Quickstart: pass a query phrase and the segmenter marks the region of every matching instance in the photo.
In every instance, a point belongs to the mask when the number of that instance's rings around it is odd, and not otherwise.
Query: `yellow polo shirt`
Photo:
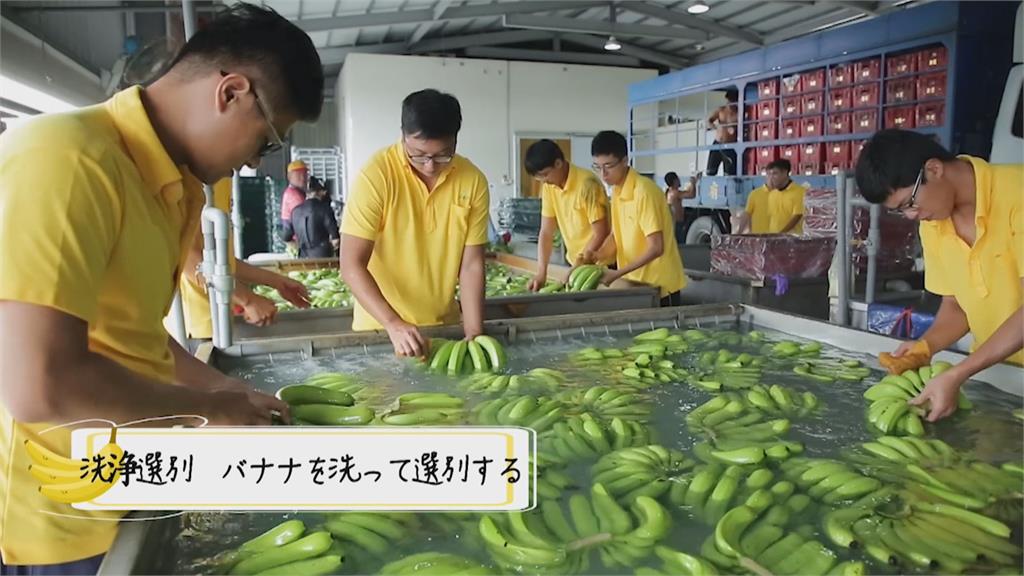
[[[342,233],[373,241],[374,247],[368,268],[386,300],[403,320],[417,326],[428,326],[457,322],[458,309],[454,297],[465,246],[485,245],[488,241],[489,201],[488,183],[483,173],[466,158],[456,155],[451,163],[441,174],[434,189],[429,192],[410,164],[403,146],[401,142],[377,152],[354,179],[343,216]],[[354,307],[353,330],[360,331],[380,329],[380,325],[357,300]]]
[[[184,249],[192,242],[202,200],[200,182],[173,163],[156,135],[140,99],[141,88],[135,87],[122,91],[103,104],[32,120],[0,136],[0,298],[54,308],[89,322],[89,349],[145,376],[170,383],[174,374],[174,364],[162,320],[169,310]],[[39,434],[53,423],[26,424],[16,421],[0,406],[0,507],[0,548],[5,564],[47,564],[74,561],[106,552],[116,535],[117,522],[62,518],[45,512],[100,518],[118,518],[118,513],[82,511],[52,501],[38,494],[39,482],[28,473],[30,460],[23,447],[25,440],[34,440],[61,454],[70,454],[70,434],[66,429]]]
[[[769,234],[771,218],[769,204],[769,190],[765,184],[753,190],[748,198],[745,210],[750,215],[750,232],[753,234]]]
[[[592,224],[607,217],[608,199],[603,186],[591,171],[569,164],[569,172],[564,189],[552,184],[543,185],[541,191],[543,217],[556,219],[569,259],[573,260],[582,253],[592,238]]]
[[[1006,320],[1022,306],[1021,280],[1024,275],[1024,165],[991,165],[978,157],[960,156],[972,164],[975,175],[976,197],[976,239],[973,246],[968,246],[957,234],[951,219],[920,222],[919,231],[925,259],[925,286],[928,291],[943,296],[954,296],[967,317],[976,348],[986,341]],[[1024,351],[1019,351],[1006,360],[1024,365]]]
[[[659,287],[661,298],[681,289],[687,284],[677,243],[673,241],[674,223],[669,207],[664,199],[664,193],[652,180],[639,174],[630,168],[623,185],[613,187],[611,223],[615,240],[617,265],[621,269],[640,257],[647,250],[646,237],[656,232],[662,232],[664,248],[662,255],[646,265],[624,276],[627,279]]]
[[[191,338],[198,339],[212,339],[212,325],[209,300],[205,285],[198,282],[194,270],[185,270],[179,281],[179,286],[182,296],[182,304],[187,335]],[[224,211],[230,216],[232,196],[232,180],[228,177],[216,183],[213,188],[213,198],[215,207]],[[233,235],[229,235],[228,243],[230,268],[233,273],[236,268],[236,262],[234,256]],[[201,230],[196,229],[196,241],[201,250],[203,240]]]

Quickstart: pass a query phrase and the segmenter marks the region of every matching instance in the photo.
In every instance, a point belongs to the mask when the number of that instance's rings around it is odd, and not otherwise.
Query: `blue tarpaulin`
[[[907,339],[919,339],[934,321],[934,315],[915,311],[910,307],[904,307],[887,304],[873,303],[868,306],[867,326],[869,331],[890,336]]]

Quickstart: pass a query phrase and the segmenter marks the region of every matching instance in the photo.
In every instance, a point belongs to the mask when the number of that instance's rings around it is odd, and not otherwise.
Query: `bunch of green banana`
[[[789,431],[790,421],[784,418],[765,420],[765,414],[760,410],[746,404],[743,397],[737,393],[729,392],[716,397],[689,412],[686,417],[687,424],[692,431],[705,434],[714,440],[727,439],[742,441],[760,442],[776,438]]]
[[[353,299],[350,289],[341,279],[339,269],[325,269],[306,271],[292,271],[287,274],[290,278],[303,284],[307,289],[311,308],[344,308],[351,307]],[[281,297],[275,289],[262,285],[253,285],[253,292],[272,301],[279,310],[294,310],[295,306]]]
[[[554,393],[564,385],[567,379],[563,372],[547,368],[535,368],[524,374],[516,375],[498,374],[483,372],[469,376],[460,383],[461,388],[470,392],[494,394],[501,394],[510,393],[514,394],[531,393]]]
[[[254,575],[258,574],[273,575],[305,574],[316,575],[335,573],[340,567],[345,554],[327,531],[318,531],[306,534],[304,522],[294,519],[283,522],[264,533],[244,543],[236,549],[219,555],[214,561],[213,574]]]
[[[839,380],[859,382],[871,375],[871,370],[857,360],[851,359],[847,360],[805,360],[800,362],[793,368],[792,372],[817,381],[830,383]]]
[[[395,548],[408,538],[417,525],[416,514],[401,512],[346,512],[325,515],[324,528],[336,539],[352,550],[367,554],[375,558],[386,558]]]
[[[616,450],[602,457],[592,466],[591,471],[594,482],[602,484],[612,496],[624,503],[630,503],[640,496],[659,498],[677,484],[687,481],[688,476],[687,472],[694,466],[694,462],[679,451],[668,449],[660,445],[649,445]]]
[[[1007,525],[986,516],[952,505],[922,502],[890,493],[843,508],[836,509],[825,514],[822,521],[822,528],[827,537],[838,546],[853,549],[862,549],[869,557],[883,564],[915,567],[944,573],[989,572],[1000,566],[1020,568],[1021,547],[1009,541],[1011,530]]]
[[[863,462],[873,467],[877,476],[903,484],[910,493],[923,500],[950,503],[968,509],[981,511],[991,516],[1013,522],[1019,521],[1024,510],[1024,490],[1019,479],[1007,471],[983,462],[967,460],[941,440],[927,440],[911,437],[882,436],[875,441],[862,444],[860,448],[870,456]]]
[[[548,500],[532,511],[486,516],[481,519],[479,527],[487,548],[498,565],[507,570],[519,573],[553,573],[570,574],[588,571],[592,549],[597,549],[604,565],[608,568],[635,566],[649,556],[656,543],[667,535],[671,527],[671,516],[655,499],[639,496],[628,510],[619,505],[600,483],[591,488],[590,498],[578,493],[568,499],[569,514],[568,518],[558,501]]]
[[[655,547],[654,552],[663,562],[661,570],[649,567],[641,567],[636,569],[635,576],[715,576],[719,573],[715,566],[699,557],[659,545]]]
[[[493,337],[485,335],[480,335],[471,340],[464,340],[452,341],[444,339],[432,339],[430,355],[423,360],[430,371],[454,376],[474,372],[500,372],[504,370],[507,364],[507,355],[501,343]]]
[[[744,503],[729,510],[716,522],[714,533],[701,549],[704,557],[724,568],[738,567],[757,573],[822,575],[834,573],[857,573],[857,566],[837,567],[837,556],[805,530],[786,531],[785,527],[790,520],[790,512],[786,507],[775,502],[773,491],[761,489],[749,496]],[[794,495],[787,501],[787,505],[796,499]]]
[[[794,458],[782,464],[785,476],[810,496],[827,504],[850,501],[862,497],[879,489],[883,485],[878,479],[863,475],[845,462],[827,459],[803,458]]]
[[[792,341],[781,341],[774,344],[767,345],[764,349],[765,353],[777,358],[792,358],[796,357],[803,358],[814,358],[820,356],[822,345],[818,342],[809,342],[802,344]]]
[[[626,420],[645,420],[649,417],[653,407],[642,394],[626,389],[619,389],[606,386],[594,386],[585,390],[574,390],[561,393],[555,398],[566,404],[574,413],[588,412],[606,420],[616,417]]]
[[[1019,409],[1012,409],[1011,413],[1013,417],[1019,420],[1024,421],[1024,409],[1023,409],[1017,408]]]
[[[643,446],[652,443],[649,429],[641,423],[634,421],[626,421],[616,417],[606,424],[599,421],[587,412],[579,415],[570,416],[554,423],[550,429],[539,437],[539,445],[542,450],[550,450],[565,461],[575,461],[583,459],[593,459],[617,449],[635,446]]]
[[[744,389],[752,387],[760,382],[762,375],[761,360],[747,353],[736,354],[724,349],[717,351],[705,351],[698,359],[697,363],[698,367],[690,376],[688,380],[692,385],[709,391],[716,392],[722,389]]]
[[[410,575],[439,576],[485,576],[495,573],[475,560],[452,554],[435,552],[426,552],[411,555],[389,563],[383,566],[378,573],[383,576],[403,576]]]
[[[761,385],[754,385],[746,392],[745,399],[748,404],[768,414],[789,417],[803,417],[814,411],[818,406],[818,399],[813,393],[808,391],[798,394],[790,389],[779,385],[772,385],[767,388]]]
[[[366,406],[354,406],[355,398],[346,391],[306,384],[284,386],[276,392],[276,396],[289,404],[294,425],[325,426],[348,426],[369,424],[375,417],[374,410]]]
[[[909,406],[907,401],[919,395],[931,378],[949,369],[951,365],[945,362],[937,362],[929,366],[925,366],[917,370],[907,370],[901,375],[887,375],[879,382],[871,387],[864,393],[864,397],[871,402],[867,411],[868,421],[885,434],[900,433],[915,436],[924,436],[924,428],[922,420],[923,409]],[[973,406],[961,390],[959,398],[959,409],[969,409]]]
[[[367,386],[354,376],[348,374],[333,372],[325,372],[310,377],[305,380],[301,384],[335,390],[347,393],[353,396],[356,400],[367,401],[379,398],[381,391],[377,388],[371,386]]]
[[[607,270],[604,266],[596,265],[582,265],[573,269],[569,276],[564,288],[566,292],[577,292],[593,290],[598,287],[604,274]]]
[[[531,277],[526,275],[513,273],[509,268],[499,263],[493,262],[488,262],[485,266],[485,297],[492,297],[525,294],[529,292],[527,286]]]
[[[455,425],[463,423],[465,419],[464,399],[439,392],[413,392],[401,395],[396,400],[394,407],[379,418],[379,423],[386,425],[403,426],[434,425]]]
[[[493,426],[520,426],[533,429],[538,433],[543,432],[564,419],[566,407],[560,400],[544,397],[538,397],[530,395],[506,396],[485,401],[475,406],[472,410],[472,420],[477,424]]]

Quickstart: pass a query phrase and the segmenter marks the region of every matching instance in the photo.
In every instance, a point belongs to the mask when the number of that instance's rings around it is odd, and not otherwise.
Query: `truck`
[[[1021,128],[1022,84],[1024,77],[1021,2],[934,2],[702,64],[632,84],[628,94],[628,139],[634,168],[660,182],[670,170],[685,178],[704,169],[710,151],[731,150],[736,157],[736,174],[700,177],[696,198],[684,201],[686,216],[681,244],[708,244],[713,235],[730,233],[730,214],[743,208],[750,192],[764,182],[763,169],[773,159],[788,158],[794,167],[794,179],[810,188],[834,186],[834,173],[853,170],[861,146],[877,129],[899,127],[929,133],[954,152],[979,156],[997,162],[1022,162],[1024,151]],[[708,130],[707,116],[726,103],[726,90],[738,91],[736,143],[716,144]]]

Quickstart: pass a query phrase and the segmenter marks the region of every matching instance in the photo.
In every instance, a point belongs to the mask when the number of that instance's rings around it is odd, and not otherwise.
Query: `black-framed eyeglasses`
[[[408,159],[413,163],[419,165],[425,165],[430,162],[440,165],[445,165],[451,163],[454,158],[454,151],[448,154],[436,155],[426,155],[422,154],[414,155],[409,152],[408,145],[403,141],[403,146]]]
[[[258,156],[262,158],[283,148],[285,144],[282,137],[273,124],[271,120],[271,115],[268,109],[259,96],[251,79],[250,84],[255,101],[260,112],[270,132],[271,138],[261,146],[257,153]],[[220,75],[227,76],[228,72],[221,70]]]
[[[624,157],[617,160],[618,161],[602,164],[593,163],[591,167],[596,173],[600,173],[604,172],[609,171],[619,166],[624,161]]]
[[[922,167],[916,180],[910,196],[906,200],[896,207],[889,210],[889,212],[898,215],[903,215],[907,210],[917,209],[916,198],[923,180],[923,174],[924,168]]]

